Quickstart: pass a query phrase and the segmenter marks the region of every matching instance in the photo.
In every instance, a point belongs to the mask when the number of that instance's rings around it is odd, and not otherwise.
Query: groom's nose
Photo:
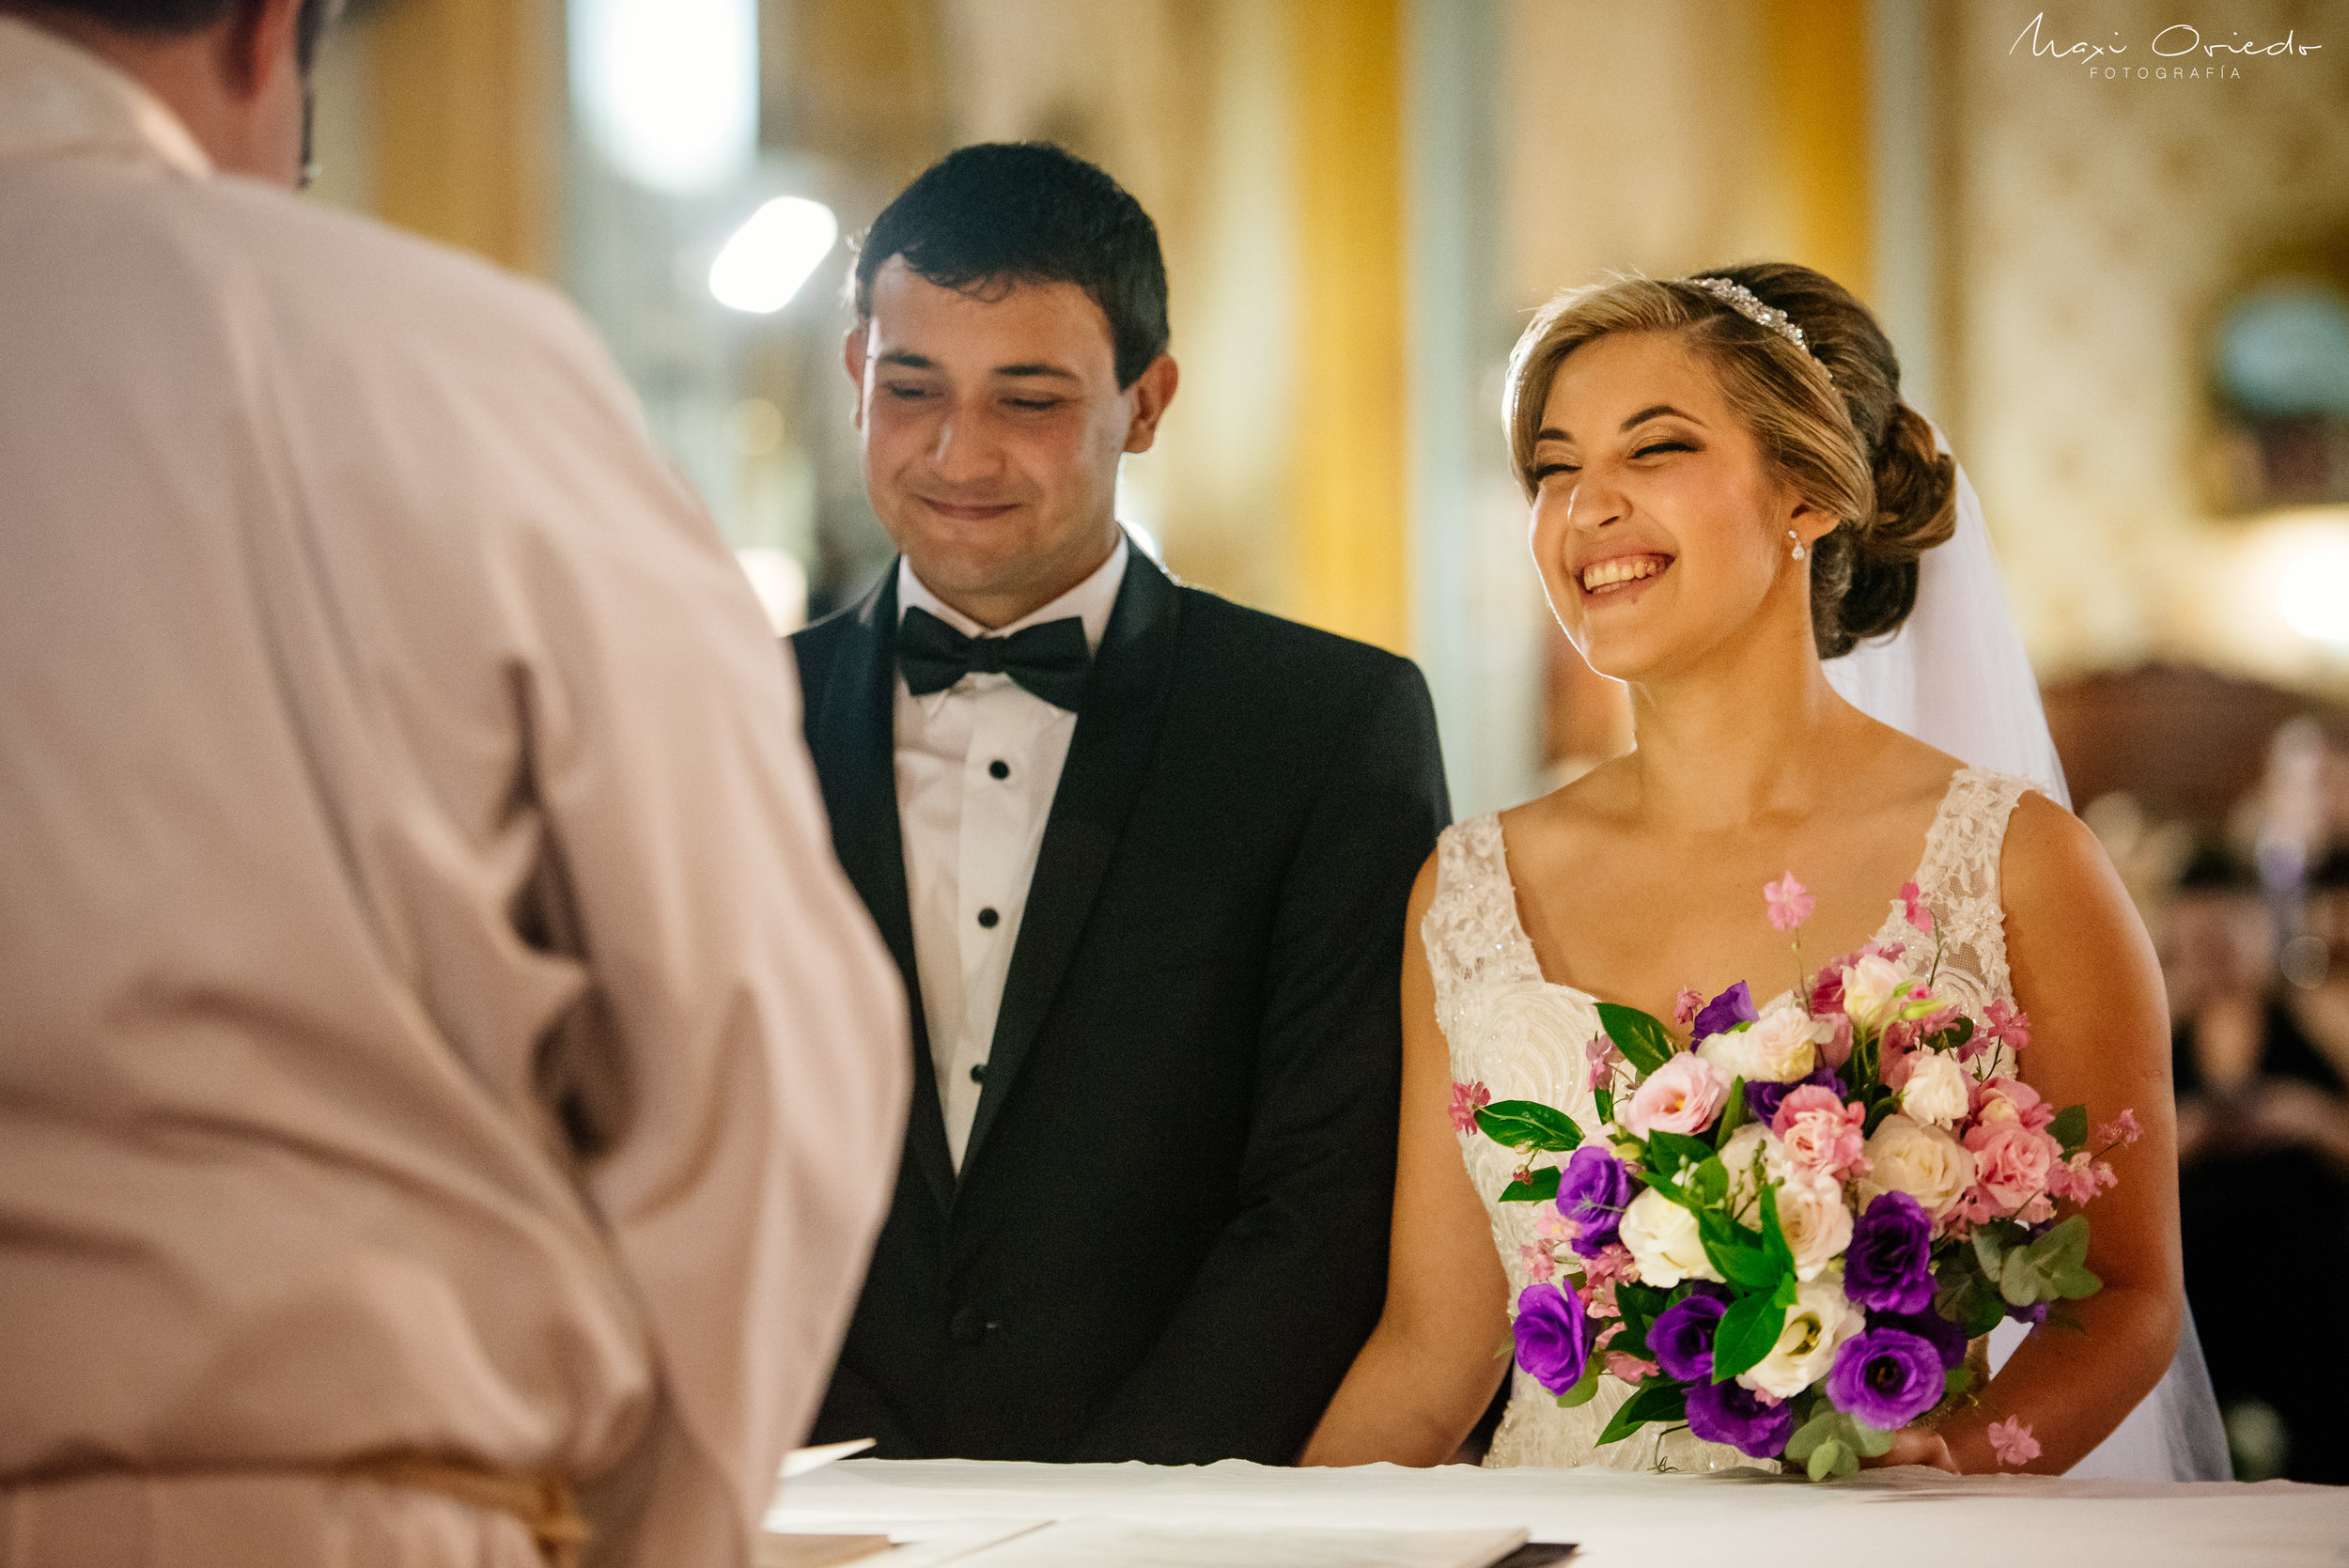
[[[930,466],[940,478],[956,484],[990,477],[1001,466],[1001,447],[992,435],[985,405],[958,404],[949,409],[935,428],[928,454]]]

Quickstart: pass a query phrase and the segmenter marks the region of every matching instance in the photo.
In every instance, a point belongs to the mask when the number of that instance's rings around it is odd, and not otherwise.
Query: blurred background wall
[[[1183,389],[1154,453],[1128,461],[1120,514],[1179,575],[1235,598],[1413,654],[1431,678],[1462,815],[1525,799],[1629,743],[1621,691],[1590,673],[1547,618],[1497,421],[1505,353],[1532,306],[1612,268],[1668,275],[1767,256],[1824,268],[1875,306],[1903,355],[1908,398],[1944,426],[1980,490],[2077,797],[2140,899],[2170,966],[2190,1161],[2207,1196],[2281,1148],[2311,1160],[2332,1255],[2349,1266],[2349,0],[361,0],[323,63],[320,195],[539,275],[572,297],[600,330],[783,627],[852,599],[890,558],[862,493],[840,355],[848,239],[932,159],[972,139],[1049,137],[1108,167],[1157,217],[1168,255]],[[2222,1368],[2246,1471],[2349,1480],[2336,1443],[2295,1425],[2292,1397]]]

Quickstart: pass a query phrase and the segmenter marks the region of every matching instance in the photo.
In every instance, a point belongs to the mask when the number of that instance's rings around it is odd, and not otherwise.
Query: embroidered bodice
[[[1484,1084],[1493,1100],[1530,1099],[1559,1108],[1587,1129],[1598,1123],[1584,1045],[1602,1032],[1594,998],[1578,989],[1546,981],[1520,920],[1497,814],[1454,825],[1439,841],[1437,887],[1421,931],[1433,979],[1438,1020],[1447,1042],[1454,1081]],[[2030,781],[1967,768],[1953,775],[1929,831],[1916,879],[1929,900],[1944,944],[1936,991],[1978,1018],[1993,999],[2013,1002],[1998,871],[2009,815]],[[1651,1426],[1633,1438],[1598,1450],[1594,1441],[1630,1387],[1604,1374],[1594,1400],[1564,1410],[1521,1369],[1513,1370],[1512,1398],[1485,1464],[1642,1469],[1659,1464],[1692,1472],[1756,1464],[1733,1449],[1696,1440],[1683,1428],[1661,1435]],[[1467,1169],[1486,1208],[1514,1300],[1531,1282],[1524,1250],[1533,1243],[1536,1204],[1496,1201],[1519,1162],[1517,1155],[1471,1130],[1460,1138]],[[1911,939],[1895,901],[1878,939]],[[1541,1157],[1537,1163],[1563,1163],[1563,1157]]]

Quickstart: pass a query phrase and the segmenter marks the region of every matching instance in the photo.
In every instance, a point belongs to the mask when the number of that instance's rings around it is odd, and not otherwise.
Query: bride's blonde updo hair
[[[1731,281],[1791,320],[1806,340],[1755,321],[1693,281],[1621,278],[1562,293],[1537,314],[1513,351],[1505,417],[1517,475],[1531,497],[1534,445],[1552,381],[1561,365],[1576,349],[1613,333],[1652,332],[1680,335],[1713,365],[1730,407],[1755,435],[1766,463],[1800,498],[1843,520],[1809,552],[1814,639],[1821,658],[1838,658],[1861,640],[1894,630],[1915,607],[1921,554],[1951,538],[1955,527],[1953,461],[1937,450],[1929,423],[1900,399],[1898,358],[1872,313],[1843,287],[1818,272],[1789,263],[1754,263],[1694,275]]]

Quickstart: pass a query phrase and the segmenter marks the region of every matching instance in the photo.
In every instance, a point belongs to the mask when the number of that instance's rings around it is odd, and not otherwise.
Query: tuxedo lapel
[[[1102,640],[1047,823],[1001,1002],[984,1085],[961,1169],[969,1172],[1016,1081],[1021,1062],[1050,1007],[1081,936],[1120,833],[1147,772],[1162,722],[1165,696],[1173,666],[1181,594],[1164,572],[1137,549],[1130,559]]]
[[[894,564],[881,584],[853,611],[821,691],[811,695],[813,753],[840,863],[861,895],[901,971],[909,1000],[914,1071],[907,1153],[942,1212],[953,1204],[955,1175],[926,1032],[914,950],[894,780],[894,712],[897,575]]]

